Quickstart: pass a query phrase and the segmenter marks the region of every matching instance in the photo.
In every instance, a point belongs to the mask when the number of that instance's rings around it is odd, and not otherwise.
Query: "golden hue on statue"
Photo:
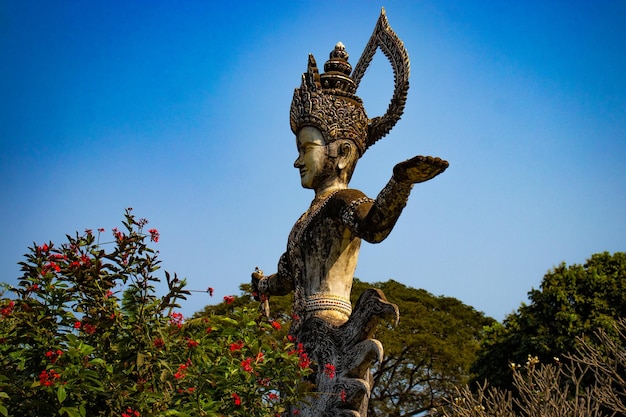
[[[373,144],[388,133],[400,118],[404,109],[408,89],[409,61],[404,45],[390,27],[383,10],[371,38],[354,70],[348,62],[348,54],[341,42],[336,45],[324,67],[324,73],[320,75],[314,56],[309,56],[307,72],[303,74],[300,88],[295,90],[290,112],[290,126],[296,137],[298,156],[293,165],[299,170],[302,187],[315,191],[315,196],[309,208],[294,225],[289,236],[285,253],[280,257],[276,274],[266,276],[256,270],[252,275],[253,289],[259,300],[294,292],[293,322],[290,332],[304,347],[317,365],[317,371],[312,378],[319,395],[309,399],[310,404],[294,405],[286,415],[293,416],[297,407],[299,416],[366,416],[372,378],[369,369],[372,363],[382,358],[382,345],[371,338],[378,319],[387,319],[395,323],[399,317],[397,307],[387,301],[380,290],[367,290],[352,309],[350,295],[361,242],[379,243],[387,237],[395,225],[407,201],[414,184],[430,180],[449,167],[446,161],[433,157],[417,156],[397,164],[389,181],[374,200],[360,191],[349,188],[349,182],[359,159]],[[360,81],[375,52],[379,47],[392,64],[395,79],[393,96],[386,114],[380,117],[368,118],[361,99],[355,95]],[[336,375],[330,379],[324,371],[324,365],[332,365]]]

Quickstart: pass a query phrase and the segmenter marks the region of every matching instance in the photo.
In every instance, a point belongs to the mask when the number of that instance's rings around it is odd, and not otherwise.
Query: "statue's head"
[[[345,178],[346,183],[350,180],[358,159],[365,152],[368,127],[368,119],[361,99],[355,95],[356,86],[350,75],[352,68],[348,61],[348,55],[343,45],[339,42],[330,54],[330,58],[324,65],[325,73],[320,75],[314,57],[309,54],[308,71],[303,74],[301,87],[295,90],[290,113],[290,123],[292,131],[296,134],[300,156],[295,164],[306,162],[302,156],[306,142],[312,148],[311,140],[320,147],[318,152],[308,151],[311,155],[315,154],[319,158],[325,157],[324,165],[333,166],[334,170],[326,172]],[[314,188],[306,185],[303,177],[303,187]]]
[[[303,74],[300,88],[295,89],[290,111],[290,126],[297,138],[300,155],[296,162],[296,166],[305,162],[302,152],[303,140],[307,142],[312,141],[321,147],[312,154],[320,161],[325,156],[323,166],[331,166],[334,170],[325,170],[319,175],[335,175],[347,184],[359,159],[369,147],[387,134],[395,125],[403,113],[409,85],[409,58],[402,42],[390,27],[383,9],[373,33],[362,55],[353,71],[348,61],[348,55],[341,43],[336,45],[324,67],[324,73],[320,74],[314,57],[309,55],[307,72]],[[385,115],[368,119],[362,101],[355,93],[364,74],[379,47],[391,63],[394,76],[394,92]],[[303,176],[302,180],[303,186],[310,188],[309,183]],[[350,163],[345,163],[348,158]]]
[[[356,146],[352,141],[344,139],[338,139],[328,143],[320,130],[312,126],[304,126],[298,132],[296,139],[298,156],[294,163],[294,167],[298,168],[300,172],[302,187],[317,190],[324,189],[331,185],[347,186],[349,182],[359,156]]]

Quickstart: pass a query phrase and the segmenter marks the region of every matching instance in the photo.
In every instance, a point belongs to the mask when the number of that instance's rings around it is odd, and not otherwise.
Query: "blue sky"
[[[416,186],[397,227],[383,244],[363,244],[356,276],[370,282],[392,279],[435,294],[454,297],[499,320],[517,308],[548,270],[561,262],[582,263],[594,253],[626,251],[626,1],[435,2],[363,1],[221,2],[168,1],[134,2],[6,1],[0,3],[0,196],[0,280],[13,283],[20,274],[17,263],[32,242],[63,241],[66,232],[118,227],[127,206],[161,232],[158,248],[164,269],[187,278],[191,289],[215,288],[217,300],[199,292],[183,305],[187,315],[238,290],[256,266],[273,273],[291,227],[313,198],[312,191],[301,189],[298,173],[293,167],[297,148],[287,120],[291,98],[311,52],[323,63],[337,41],[343,41],[355,65],[384,5],[391,25],[405,43],[411,59],[411,87],[404,116],[390,134],[366,152],[350,184],[374,198],[388,180],[394,164],[417,154],[439,156],[450,161],[450,169],[433,181]],[[370,117],[384,113],[392,91],[391,68],[379,51],[358,89]]]

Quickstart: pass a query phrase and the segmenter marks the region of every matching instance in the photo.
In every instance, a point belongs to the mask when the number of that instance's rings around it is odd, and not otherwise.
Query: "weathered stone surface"
[[[359,191],[347,187],[358,160],[370,146],[390,131],[402,114],[408,89],[409,64],[408,55],[402,43],[389,26],[383,10],[372,36],[352,75],[346,50],[340,42],[331,53],[324,74],[320,74],[313,56],[309,56],[308,71],[303,74],[301,87],[295,91],[290,113],[291,128],[296,135],[298,155],[294,165],[300,172],[302,187],[315,190],[315,197],[309,208],[295,224],[289,236],[286,250],[279,260],[277,273],[267,276],[256,270],[252,275],[253,288],[260,300],[294,291],[293,320],[290,332],[305,347],[316,372],[310,377],[316,388],[316,395],[307,399],[307,404],[296,404],[285,415],[307,417],[366,416],[372,380],[370,369],[372,363],[382,359],[383,348],[380,342],[371,338],[377,324],[382,319],[394,324],[399,320],[398,307],[386,300],[381,290],[371,289],[363,293],[352,310],[350,294],[361,241],[376,243],[385,239],[391,231],[405,206],[413,185],[431,179],[446,169],[449,163],[438,158],[418,156],[395,165],[391,179],[374,200]],[[386,115],[368,120],[361,100],[355,94],[362,76],[378,47],[387,56],[393,67],[395,84],[393,96]]]

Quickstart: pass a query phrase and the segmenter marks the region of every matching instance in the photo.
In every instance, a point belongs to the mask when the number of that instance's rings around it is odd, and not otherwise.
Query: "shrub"
[[[251,308],[233,308],[227,315],[214,315],[187,320],[176,309],[189,293],[185,288],[185,281],[166,272],[167,294],[157,297],[155,285],[161,280],[154,275],[160,266],[156,251],[147,245],[160,239],[157,229],[144,230],[147,220],[135,218],[131,209],[126,209],[122,231],[114,228],[112,241],[100,243],[104,229],[67,236],[67,242],[58,246],[52,242],[30,247],[21,266],[23,273],[16,288],[3,283],[0,304],[0,415],[43,416],[61,415],[74,416],[275,416],[303,396],[300,382],[311,370],[301,368],[293,343],[285,338],[277,338],[271,322]]]

